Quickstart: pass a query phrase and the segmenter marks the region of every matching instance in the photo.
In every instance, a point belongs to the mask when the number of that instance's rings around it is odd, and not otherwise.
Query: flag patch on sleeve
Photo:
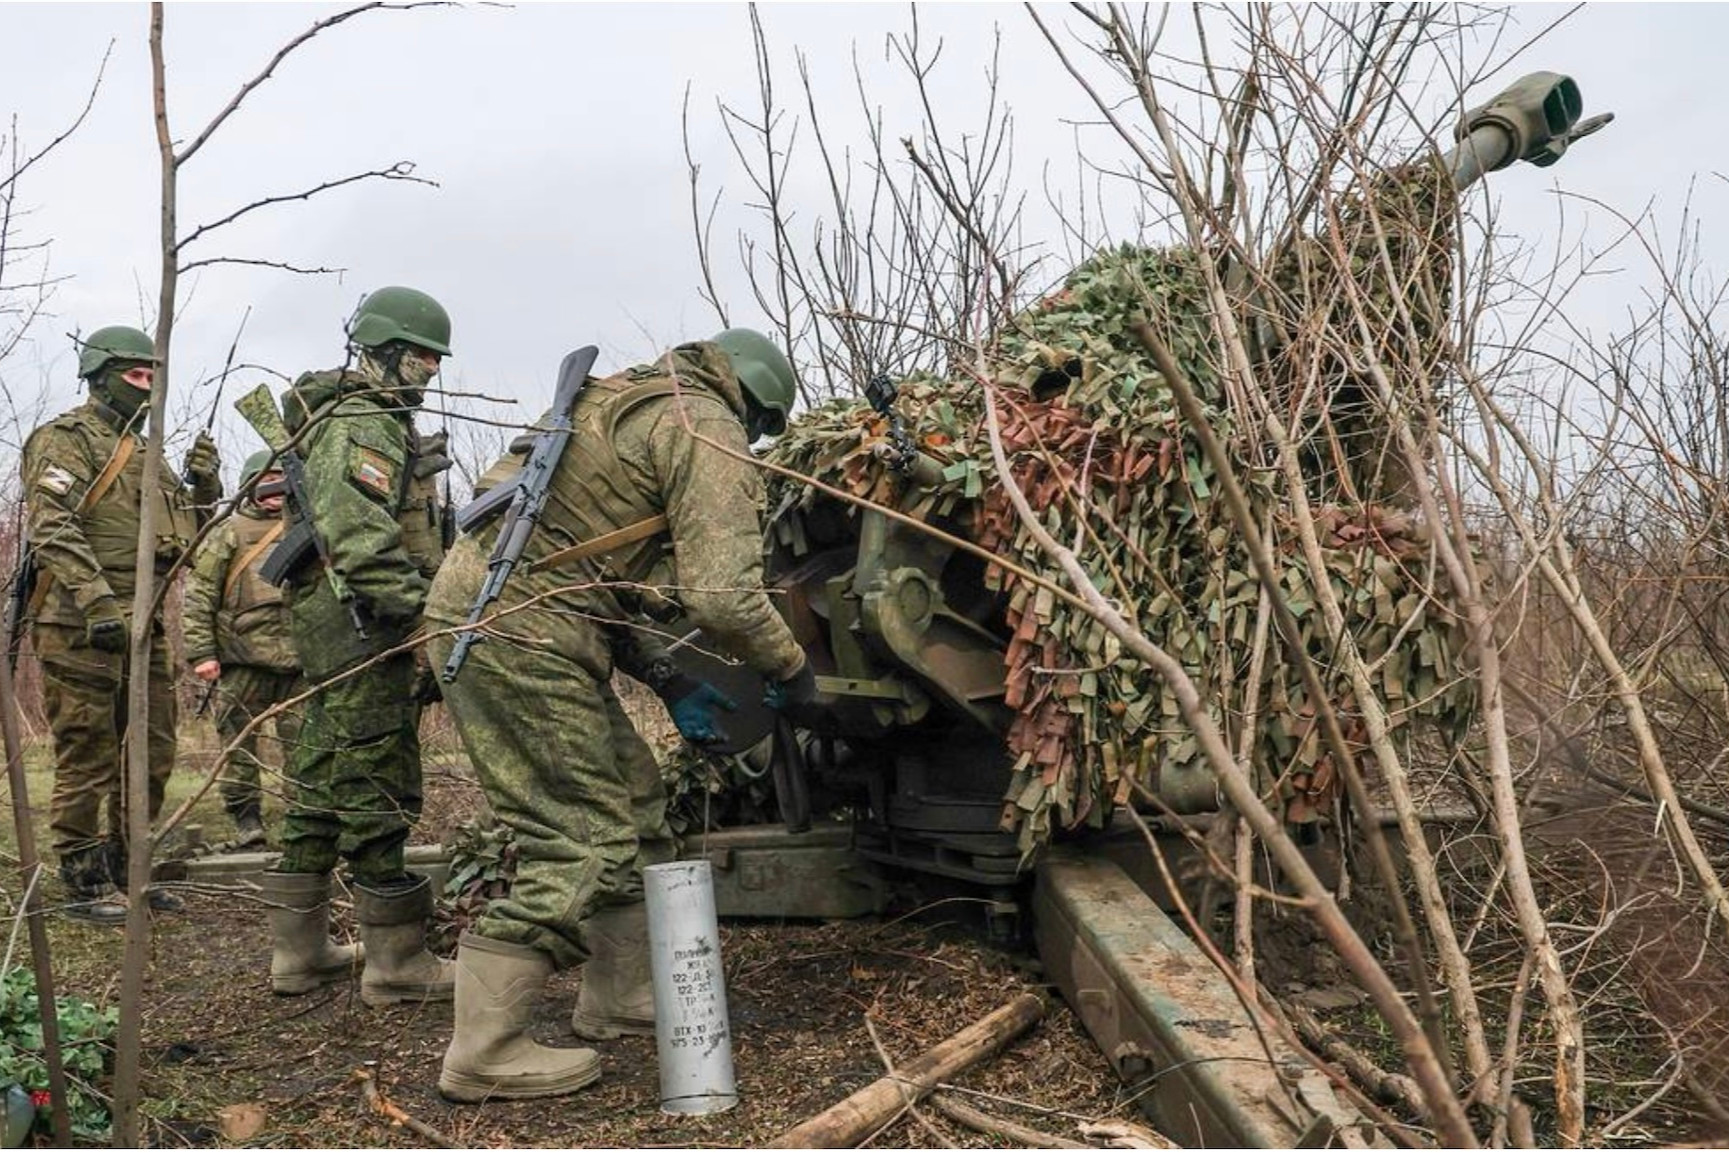
[[[38,482],[39,487],[46,491],[58,496],[65,496],[71,491],[76,479],[72,474],[58,467],[50,466],[43,472]]]
[[[362,448],[355,453],[351,474],[353,481],[364,490],[383,499],[388,499],[393,495],[394,481],[394,463],[382,454]]]

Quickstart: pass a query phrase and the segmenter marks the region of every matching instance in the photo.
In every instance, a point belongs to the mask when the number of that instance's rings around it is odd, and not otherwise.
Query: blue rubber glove
[[[695,745],[704,746],[726,742],[728,736],[718,723],[717,710],[736,711],[738,704],[707,682],[681,676],[678,689],[685,690],[674,696],[669,694],[668,705],[673,720],[684,739]]]

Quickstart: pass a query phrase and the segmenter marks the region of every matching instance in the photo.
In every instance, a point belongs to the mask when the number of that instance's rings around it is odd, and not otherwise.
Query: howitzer
[[[288,488],[284,514],[288,519],[288,530],[259,572],[266,581],[279,587],[289,582],[313,555],[323,564],[324,572],[338,601],[343,604],[360,639],[369,637],[361,607],[343,577],[332,562],[328,543],[316,527],[308,498],[303,459],[294,445],[267,385],[262,384],[235,402],[235,407],[273,452]]]
[[[583,390],[599,352],[595,346],[586,346],[567,355],[561,364],[548,427],[538,434],[526,462],[514,481],[499,486],[463,510],[460,519],[464,527],[484,523],[489,510],[508,500],[498,536],[488,561],[487,574],[440,676],[444,683],[453,683],[465,662],[469,649],[482,638],[477,628],[490,606],[498,600],[533,532],[546,503],[552,477],[572,434],[572,411]],[[476,511],[485,503],[488,509]]]
[[[901,510],[937,508],[923,518],[949,535],[938,537],[884,511],[851,509],[830,495],[789,486],[771,526],[764,576],[816,670],[819,689],[829,701],[818,732],[799,749],[810,763],[814,810],[846,804],[869,815],[859,831],[866,854],[886,863],[988,885],[1019,876],[1031,856],[1001,825],[1018,800],[1007,795],[1017,761],[1005,748],[1012,726],[1025,718],[1031,690],[1059,672],[1040,660],[1016,697],[1008,695],[1015,660],[1043,649],[1034,596],[1024,598],[1033,611],[1012,619],[1013,599],[982,557],[955,544],[979,533],[978,494],[962,490],[988,452],[983,443],[929,450],[919,431],[934,428],[936,405],[919,417],[899,411],[892,382],[875,377],[863,390],[874,420],[855,409],[832,424],[833,448],[813,448],[808,457],[776,460],[796,472],[811,471],[835,487],[903,494]],[[1485,176],[1524,160],[1542,167],[1611,118],[1583,116],[1578,87],[1564,75],[1536,72],[1465,113],[1439,167],[1461,191]],[[728,718],[729,751],[772,749],[777,716],[754,701],[749,669],[710,653],[718,646],[700,639],[673,652],[684,674],[710,682],[741,704]],[[1190,759],[1149,764],[1146,778],[1168,811],[1198,817],[1218,811],[1217,783],[1209,768]],[[1076,683],[1116,660],[1101,643],[1097,658],[1067,654]],[[1165,323],[1193,326],[1195,347],[1206,344],[1207,315],[1174,313]],[[951,483],[935,497],[921,491],[926,473]],[[824,418],[815,413],[781,442],[794,443]],[[872,489],[873,473],[896,473],[894,483]],[[848,455],[859,429],[868,429],[857,455]],[[1110,426],[1110,433],[1130,440],[1135,430]],[[838,461],[827,474],[808,461]],[[1061,388],[1074,379],[1052,368]],[[1149,688],[1132,702],[1157,700]],[[1092,733],[1076,748],[1096,749]],[[1017,644],[1015,620],[1027,622]]]

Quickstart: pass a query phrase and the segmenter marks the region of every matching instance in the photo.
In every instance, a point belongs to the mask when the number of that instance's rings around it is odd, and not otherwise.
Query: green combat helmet
[[[762,333],[747,328],[731,328],[712,338],[728,355],[732,367],[748,398],[770,418],[766,426],[760,429],[764,435],[777,436],[784,432],[796,394],[796,378],[791,365],[779,347]]]
[[[436,300],[424,293],[407,287],[391,286],[378,289],[364,298],[347,325],[347,335],[352,343],[364,348],[374,349],[393,341],[401,341],[441,355],[450,355],[451,322],[448,313]]]
[[[262,449],[250,455],[245,461],[241,470],[239,483],[242,491],[258,476],[272,460],[274,454],[268,449]]]
[[[96,376],[111,362],[123,361],[153,364],[159,363],[152,338],[140,330],[129,326],[109,326],[97,330],[82,342],[79,359],[78,374],[81,379],[89,380]]]

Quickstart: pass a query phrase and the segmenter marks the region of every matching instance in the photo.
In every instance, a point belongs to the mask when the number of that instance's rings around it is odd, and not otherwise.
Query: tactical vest
[[[78,517],[79,525],[108,585],[128,609],[136,589],[135,572],[141,516],[140,508],[147,454],[144,440],[136,437],[130,457],[104,493]],[[198,530],[191,495],[164,459],[160,467],[156,496],[154,571],[160,578],[190,546]],[[56,418],[50,426],[81,439],[95,477],[120,446],[120,435],[91,401]],[[45,571],[39,576],[37,621],[82,627],[86,623],[71,591]]]
[[[274,545],[262,543],[271,535],[280,538],[283,522],[279,517],[264,515],[247,508],[228,521],[235,545],[228,573],[224,575],[221,603],[216,615],[216,637],[218,657],[224,665],[246,665],[291,672],[299,667],[293,646],[285,592],[261,578],[260,572]]]
[[[628,414],[654,400],[699,391],[687,383],[681,389],[657,371],[640,370],[590,382],[573,414],[573,435],[553,476],[546,508],[524,552],[522,568],[541,586],[554,586],[581,579],[580,570],[546,571],[538,563],[567,548],[662,514],[661,496],[645,473],[646,461],[634,468],[616,452],[616,429]],[[597,558],[590,572],[618,582],[645,582],[666,553],[667,534],[663,532],[624,545],[604,558]]]

